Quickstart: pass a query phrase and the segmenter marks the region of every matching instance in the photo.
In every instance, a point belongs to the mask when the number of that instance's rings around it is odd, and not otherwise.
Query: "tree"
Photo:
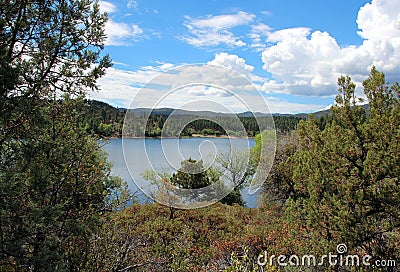
[[[292,181],[290,175],[288,176],[286,169],[284,165],[288,158],[296,152],[298,148],[298,136],[292,132],[285,134],[280,134],[277,138],[277,143],[275,156],[273,164],[268,176],[262,187],[261,202],[262,206],[270,208],[275,207],[281,208],[290,197],[294,197],[295,189]],[[258,154],[257,150],[258,146],[256,145],[252,151],[254,156]],[[257,158],[253,160],[257,163]]]
[[[240,186],[244,184],[248,179],[251,174],[250,163],[249,165],[250,159],[250,154],[249,150],[244,150],[242,151],[234,149],[231,152],[218,156],[216,160],[222,169],[222,170],[227,172],[228,178],[231,183],[235,186]]]
[[[88,88],[95,89],[97,79],[104,74],[106,68],[110,66],[109,56],[99,57],[105,39],[104,26],[107,19],[106,15],[100,13],[98,4],[87,0],[17,1],[1,0],[0,5],[1,18],[0,23],[0,68],[0,107],[1,125],[0,144],[10,137],[22,137],[29,122],[34,122],[36,118],[36,108],[42,106],[43,100],[52,99],[64,93],[79,95],[84,94]]]
[[[79,270],[85,262],[85,248],[91,234],[101,222],[101,215],[111,208],[108,201],[110,196],[120,188],[121,180],[110,176],[110,167],[97,142],[88,135],[86,127],[82,125],[83,97],[88,89],[96,89],[96,81],[110,65],[109,56],[99,57],[105,37],[104,28],[107,17],[99,12],[99,5],[86,0],[0,1],[0,63],[0,249],[0,269],[23,271],[48,271]]]
[[[170,174],[166,172],[158,173],[153,170],[146,170],[142,175],[145,180],[150,181],[152,186],[155,186],[155,190],[151,191],[150,195],[156,202],[164,204],[169,207],[169,219],[174,219],[175,207],[180,201],[181,199],[174,191],[175,188],[173,186],[170,182],[171,178]]]
[[[235,187],[230,193],[220,200],[221,203],[228,205],[232,205],[236,204],[241,206],[245,206],[246,204],[242,197],[240,189],[240,187]]]
[[[181,168],[175,173],[170,177],[169,183],[179,189],[184,189],[182,190],[177,190],[177,195],[182,203],[189,203],[193,202],[196,203],[207,202],[211,200],[209,195],[202,193],[201,189],[206,187],[210,185],[219,180],[219,174],[212,170],[204,168],[202,160],[195,160],[190,158],[181,162]]]
[[[170,179],[171,183],[179,188],[186,189],[197,189],[205,187],[211,184],[212,180],[207,176],[203,164],[202,160],[197,161],[191,158],[188,159],[181,162],[181,168],[177,172],[172,175]]]
[[[336,98],[336,105],[332,107],[332,121],[326,124],[324,129],[320,130],[315,120],[300,122],[298,131],[299,147],[295,153],[282,163],[287,176],[293,184],[294,191],[286,205],[289,221],[305,229],[312,248],[326,251],[327,247],[333,248],[339,243],[344,243],[355,252],[368,254],[376,258],[399,258],[400,252],[398,241],[400,237],[400,153],[400,118],[399,101],[400,87],[397,82],[390,86],[386,83],[384,74],[372,67],[370,77],[363,82],[364,92],[368,100],[370,108],[369,114],[359,105],[355,93],[355,85],[349,77],[339,77],[339,94]]]
[[[230,185],[234,186],[234,190],[232,191],[219,202],[226,204],[231,205],[235,203],[245,207],[245,203],[240,192],[243,187],[248,179],[252,174],[252,169],[249,163],[249,159],[250,152],[247,150],[242,151],[233,149],[230,153],[222,154],[218,156],[216,161],[219,165],[222,171],[226,172],[226,176]]]
[[[188,189],[199,189],[210,185],[220,180],[222,175],[221,170],[214,167],[212,167],[206,170],[204,169],[202,161],[197,161],[190,158],[181,163],[182,167],[177,173],[172,175],[170,179],[171,183],[181,188]],[[246,173],[247,167],[246,168],[245,154],[237,151],[234,157],[230,156],[228,158],[222,155],[218,158],[218,162],[223,170],[227,170],[229,173],[229,178],[235,188],[224,197],[219,202],[229,205],[237,204],[241,206],[245,205],[240,192],[241,186],[244,183],[248,176]],[[225,185],[219,190],[227,190]]]
[[[220,202],[229,205],[238,204],[242,206],[245,205],[240,192],[240,184],[238,184],[232,192],[228,192],[229,188],[221,179],[222,173],[220,167],[211,167],[207,169],[204,168],[202,160],[195,160],[190,158],[181,162],[181,167],[176,173],[170,174],[166,172],[158,173],[152,170],[145,171],[142,175],[145,180],[150,181],[155,190],[151,190],[150,195],[154,200],[170,207],[170,219],[173,219],[176,207],[187,208],[185,204],[193,202],[198,203],[214,203],[225,191],[226,195]],[[209,192],[203,192],[195,190],[214,185]]]

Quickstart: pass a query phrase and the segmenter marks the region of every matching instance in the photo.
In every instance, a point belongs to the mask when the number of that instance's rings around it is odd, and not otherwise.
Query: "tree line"
[[[161,137],[165,123],[168,118],[172,119],[167,132],[164,131],[164,136],[173,137],[190,137],[194,135],[213,136],[231,135],[234,136],[246,136],[253,137],[260,132],[258,122],[269,117],[244,117],[240,116],[236,117],[222,115],[219,117],[214,117],[214,121],[205,117],[192,115],[182,116],[181,115],[170,117],[168,113],[162,114],[151,113],[146,121],[145,133],[145,137]],[[84,108],[82,121],[88,132],[101,137],[121,137],[126,110],[113,107],[103,102],[92,100],[85,100],[87,107]],[[299,121],[305,119],[303,116],[280,116],[278,115],[273,117],[276,130],[280,133],[284,133],[296,129]],[[239,126],[225,128],[219,124],[232,124],[235,120],[239,120],[243,128]],[[136,137],[142,134],[138,132],[134,132],[129,136]],[[187,118],[194,120],[186,124]],[[137,113],[137,118],[141,118],[141,114]],[[241,132],[245,130],[245,135]]]

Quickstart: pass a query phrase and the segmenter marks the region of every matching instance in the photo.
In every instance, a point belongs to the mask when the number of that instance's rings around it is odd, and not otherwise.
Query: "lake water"
[[[231,149],[240,150],[253,147],[255,143],[253,139],[204,138],[184,138],[178,139],[174,138],[160,139],[147,138],[145,139],[112,139],[108,141],[103,145],[103,149],[109,154],[109,161],[113,164],[112,173],[120,177],[126,181],[133,192],[138,190],[135,182],[144,182],[142,175],[144,171],[152,169],[159,172],[165,171],[172,173],[179,169],[181,161],[190,157],[197,160],[203,159],[205,168],[212,164],[215,156],[220,153],[227,154]],[[248,207],[253,208],[257,206],[257,193],[252,195],[248,195],[248,188],[242,189],[242,197],[246,202]],[[143,194],[139,198],[142,203],[149,201]],[[129,172],[127,165],[129,165]]]

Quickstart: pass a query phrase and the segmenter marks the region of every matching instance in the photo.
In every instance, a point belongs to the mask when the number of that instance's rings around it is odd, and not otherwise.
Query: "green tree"
[[[0,9],[0,144],[0,268],[19,271],[48,271],[79,270],[85,264],[85,248],[91,234],[101,222],[101,214],[112,208],[109,204],[110,195],[118,190],[121,180],[110,176],[110,168],[97,142],[87,134],[87,127],[82,125],[83,98],[87,89],[96,89],[96,81],[111,64],[108,56],[100,57],[105,37],[104,28],[107,17],[99,12],[98,4],[88,0],[16,1],[0,1]]]
[[[312,119],[299,124],[298,134],[300,143],[298,150],[283,163],[286,174],[293,185],[294,191],[286,205],[289,221],[305,229],[312,248],[326,250],[329,246],[332,250],[339,243],[346,243],[349,249],[355,252],[368,254],[378,258],[399,258],[400,194],[400,117],[399,100],[400,88],[397,82],[390,86],[386,83],[384,74],[379,72],[373,66],[369,78],[363,82],[364,92],[368,100],[370,108],[369,114],[358,104],[355,94],[355,85],[349,77],[339,77],[339,94],[336,98],[336,104],[332,109],[332,121],[326,124],[324,129],[320,130],[316,121]]]
[[[277,138],[277,143],[275,156],[273,164],[268,176],[262,187],[261,202],[262,206],[269,208],[276,207],[282,207],[289,198],[294,196],[295,188],[290,175],[288,175],[284,164],[288,159],[291,156],[298,150],[298,136],[293,131],[286,134],[280,134]],[[253,156],[258,155],[258,145],[256,145],[253,150]],[[257,162],[257,158],[253,161]]]
[[[170,179],[171,183],[179,188],[186,189],[197,189],[205,187],[209,185],[213,182],[207,175],[205,169],[204,169],[202,160],[197,161],[191,158],[188,159],[181,162],[181,168],[177,172],[172,175]]]
[[[233,205],[236,204],[241,206],[245,206],[246,204],[242,197],[240,187],[235,187],[230,193],[220,200],[221,203],[229,205]]]
[[[230,205],[237,204],[244,206],[245,204],[240,193],[241,183],[237,185],[233,191],[228,193],[228,187],[220,179],[222,175],[221,168],[217,167],[204,168],[202,160],[195,160],[190,158],[181,162],[181,167],[176,173],[170,174],[166,172],[158,173],[152,170],[146,170],[142,175],[144,179],[150,181],[154,188],[154,189],[150,194],[153,199],[170,207],[170,219],[174,219],[175,207],[179,206],[183,203],[194,199],[198,202],[211,200],[210,195],[204,195],[196,190],[180,191],[175,189],[198,189],[206,187],[215,183],[217,189],[213,188],[215,191],[209,193],[215,193],[215,197],[219,196],[221,192],[226,191],[227,195],[219,202]]]
[[[106,15],[99,12],[98,4],[85,0],[68,1],[64,0],[40,1],[11,1],[1,0],[0,5],[1,16],[0,21],[0,70],[0,110],[2,125],[0,143],[10,136],[18,136],[26,131],[26,124],[36,120],[35,109],[40,106],[37,99],[53,98],[58,94],[67,93],[76,95],[83,94],[89,88],[96,88],[96,80],[104,74],[106,67],[111,66],[109,56],[99,57],[105,39],[104,26],[107,19]]]
[[[171,183],[181,188],[188,189],[199,189],[210,185],[215,182],[219,181],[222,174],[220,170],[214,167],[204,170],[203,163],[201,160],[197,161],[190,158],[181,163],[182,166],[177,173],[173,174],[170,179]],[[243,153],[235,152],[235,158],[230,157],[229,159],[223,156],[219,156],[218,162],[223,169],[228,171],[230,180],[235,187],[233,191],[232,191],[222,199],[219,202],[230,205],[237,204],[241,206],[245,205],[240,192],[241,186],[245,181],[248,176],[246,173],[246,161]],[[221,190],[225,190],[225,188],[221,188]]]
[[[113,124],[112,126],[112,124],[108,124],[100,123],[99,127],[98,127],[100,135],[108,137],[112,135]]]
[[[254,140],[256,144],[252,147],[250,155],[251,159],[251,163],[253,167],[257,167],[257,165],[261,163],[269,160],[271,158],[265,158],[262,156],[263,152],[262,153],[263,149],[273,149],[276,137],[276,135],[275,131],[269,130],[265,130],[255,136]],[[266,153],[270,155],[271,152]]]

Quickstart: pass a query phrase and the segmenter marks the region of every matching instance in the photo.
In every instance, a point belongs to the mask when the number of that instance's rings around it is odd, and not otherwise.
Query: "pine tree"
[[[207,175],[205,170],[203,166],[203,162],[201,160],[197,161],[191,158],[188,159],[181,162],[181,168],[177,172],[172,175],[170,179],[171,183],[179,188],[186,189],[197,189],[205,187],[211,184],[212,182]]]
[[[301,225],[309,237],[305,243],[312,243],[311,248],[327,250],[327,247],[333,248],[339,243],[345,243],[354,252],[369,254],[377,258],[398,258],[400,251],[398,243],[400,222],[400,117],[399,100],[400,88],[397,82],[390,86],[386,83],[384,74],[379,72],[373,66],[370,77],[362,83],[370,108],[369,113],[359,104],[355,92],[355,85],[349,77],[339,77],[339,94],[336,98],[336,104],[332,109],[332,120],[321,131],[315,119],[300,122],[298,132],[300,148],[283,163],[284,172],[294,186],[294,191],[285,206],[293,224]]]
[[[0,269],[20,271],[77,271],[85,262],[85,247],[91,234],[100,222],[100,215],[109,209],[108,198],[118,188],[121,181],[110,176],[110,168],[97,142],[88,135],[86,127],[82,125],[83,97],[88,89],[96,89],[96,81],[111,64],[108,56],[100,57],[105,37],[104,28],[107,19],[106,15],[100,13],[98,3],[86,0],[0,1],[0,193]]]

